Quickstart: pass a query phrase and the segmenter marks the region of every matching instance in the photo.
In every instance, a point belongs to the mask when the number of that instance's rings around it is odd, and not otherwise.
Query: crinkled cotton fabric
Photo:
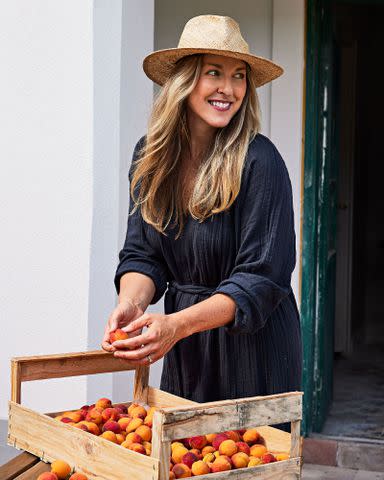
[[[299,390],[301,382],[302,350],[299,314],[291,285],[291,275],[296,262],[294,220],[291,183],[285,163],[273,143],[259,133],[249,145],[244,167],[240,191],[233,205],[227,210],[200,222],[188,216],[181,237],[175,239],[179,228],[168,228],[165,236],[143,221],[139,208],[128,217],[127,237],[120,255],[114,283],[118,292],[120,278],[124,273],[132,271],[148,275],[153,281],[157,290],[151,303],[155,303],[165,294],[165,313],[180,311],[217,293],[228,295],[236,304],[235,319],[226,326],[197,333],[179,341],[164,358],[161,386],[162,390],[198,402],[237,398]],[[134,153],[135,160],[144,139],[140,139]]]

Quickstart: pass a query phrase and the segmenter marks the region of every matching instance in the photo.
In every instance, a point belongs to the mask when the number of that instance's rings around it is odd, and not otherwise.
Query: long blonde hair
[[[202,65],[202,55],[192,55],[179,61],[173,74],[163,86],[155,101],[150,119],[145,143],[137,158],[131,182],[131,192],[136,208],[140,208],[143,219],[161,233],[165,233],[166,228],[171,224],[179,226],[179,235],[183,229],[184,221],[183,197],[179,177],[181,154],[184,146],[189,145],[189,134],[186,117],[186,100],[199,81]],[[250,68],[247,65],[247,91],[239,110],[226,127],[218,129],[210,148],[202,160],[197,174],[193,191],[188,202],[187,210],[190,215],[201,222],[213,215],[228,209],[234,202],[239,192],[244,163],[249,144],[260,130],[260,115],[259,102]]]

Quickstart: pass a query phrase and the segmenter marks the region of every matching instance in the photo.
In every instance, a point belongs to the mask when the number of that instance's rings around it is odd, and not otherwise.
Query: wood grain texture
[[[133,401],[135,402],[148,404],[148,391],[149,371],[149,366],[143,365],[136,368],[134,384]]]
[[[125,477],[134,480],[142,480],[155,479],[158,474],[158,466],[159,462],[156,458],[150,457],[133,452],[106,440],[92,435],[46,416],[33,411],[14,402],[10,402],[9,428],[8,443],[14,447],[28,451],[45,461],[52,461],[58,458],[62,459],[95,480],[120,480]]]
[[[11,400],[15,402],[20,403],[21,399],[21,367],[20,365],[17,361],[13,360],[11,362]]]
[[[5,464],[0,467],[0,480],[12,480],[19,476],[20,474],[29,469],[35,464],[39,462],[38,458],[31,454],[26,452],[23,452],[16,457],[9,461]]]
[[[148,405],[153,406],[160,408],[177,407],[185,405],[200,405],[197,403],[183,398],[160,390],[149,386],[148,389]]]
[[[39,475],[44,472],[50,471],[51,470],[50,465],[41,461],[39,461],[39,462],[26,471],[21,474],[14,479],[17,480],[36,480]]]
[[[20,382],[52,378],[58,378],[91,374],[104,373],[132,370],[136,367],[123,360],[116,358],[112,354],[102,351],[90,351],[88,352],[82,352],[63,354],[23,357],[17,357],[12,359],[12,368],[18,372]]]
[[[217,473],[212,473],[205,475],[199,476],[199,480],[214,480],[218,479],[223,480],[223,479],[236,480],[251,480],[257,478],[264,480],[296,480],[301,478],[301,458],[294,458],[296,459],[291,459],[259,466],[240,469]]]
[[[188,436],[198,435],[229,430],[255,427],[255,425],[269,425],[300,420],[302,413],[302,392],[289,392],[291,393],[260,397],[252,397],[240,399],[206,403],[194,406],[193,405],[174,408],[163,408],[165,417],[163,431],[163,440],[167,441]]]
[[[302,440],[300,435],[301,423],[300,421],[294,421],[296,422],[291,422],[291,443],[290,456],[291,458],[301,456],[302,446]]]
[[[160,463],[159,465],[158,480],[165,480],[169,480],[169,467],[171,452],[171,441],[161,441],[162,436],[162,432],[164,424],[164,414],[159,411],[155,411],[153,418],[152,435],[152,456],[158,459]],[[157,480],[158,479],[153,478],[153,480]]]

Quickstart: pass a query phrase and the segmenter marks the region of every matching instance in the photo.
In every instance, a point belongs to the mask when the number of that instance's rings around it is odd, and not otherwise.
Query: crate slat
[[[28,470],[24,472],[15,478],[15,480],[36,480],[39,475],[44,472],[50,471],[51,470],[50,465],[40,461],[31,468]]]
[[[30,468],[35,464],[38,463],[39,459],[27,452],[23,452],[16,457],[10,460],[5,464],[0,467],[0,480],[12,480],[22,473]]]
[[[178,407],[185,405],[198,405],[197,403],[177,396],[160,390],[156,388],[148,386],[148,391],[148,400],[147,398],[148,405],[153,406],[160,408]]]

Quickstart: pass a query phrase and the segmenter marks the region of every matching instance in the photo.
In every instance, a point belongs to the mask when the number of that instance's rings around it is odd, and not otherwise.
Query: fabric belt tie
[[[210,287],[202,285],[188,284],[180,284],[175,281],[171,281],[168,285],[168,289],[165,294],[165,301],[164,299],[165,311],[166,313],[170,313],[174,311],[174,302],[177,292],[188,293],[186,294],[209,296],[213,294],[217,287]]]

